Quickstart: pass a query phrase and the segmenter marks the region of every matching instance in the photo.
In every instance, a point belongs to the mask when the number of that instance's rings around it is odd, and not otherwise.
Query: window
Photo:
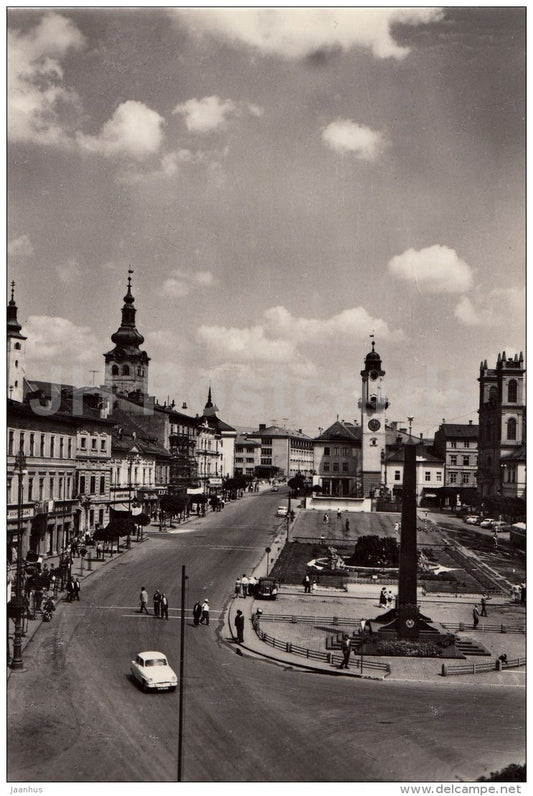
[[[425,471],[425,481],[431,481],[431,472],[429,471]]]
[[[442,482],[442,471],[441,473],[440,471],[436,473],[436,481],[438,482]]]
[[[34,479],[33,477],[29,477],[28,482],[28,501],[34,500],[33,499],[33,487]]]
[[[117,365],[116,364],[112,366],[111,370],[111,374],[114,375],[119,375],[119,369]]]
[[[62,437],[60,437],[59,448],[59,457],[62,458],[64,457],[64,438]]]
[[[44,477],[40,477],[39,480],[39,490],[38,497],[39,501],[42,501],[44,496]]]
[[[70,458],[72,457],[72,440],[70,437],[67,442],[67,457]]]
[[[470,446],[470,441],[468,440],[464,440],[464,446],[465,448],[469,448]]]
[[[9,430],[8,447],[8,455],[13,455],[14,449],[14,432],[13,430]]]
[[[25,436],[24,432],[20,432],[19,441],[19,451],[20,451],[24,452]]]
[[[449,476],[450,483],[455,484],[457,481],[457,473],[453,472],[454,473],[450,473]]]
[[[52,501],[54,499],[55,481],[54,477],[50,477],[49,482],[49,496]]]
[[[45,435],[41,433],[40,440],[40,456],[44,458],[45,452]]]
[[[55,453],[55,436],[52,435],[50,439],[50,457],[54,459]]]
[[[96,490],[96,476],[92,475],[90,477],[90,486],[89,490],[90,494],[95,494]]]
[[[79,480],[79,492],[81,495],[85,494],[86,488],[86,480],[85,475],[80,475]]]
[[[349,449],[347,448],[343,448],[342,451],[342,455],[344,456],[348,456],[349,454]]]
[[[400,470],[396,470],[394,474],[394,480],[396,481],[400,481],[401,479],[401,472]]]
[[[457,455],[450,455],[450,465],[455,466],[457,465]]]
[[[100,492],[101,494],[105,494],[106,482],[105,475],[101,475],[100,478]]]
[[[518,385],[516,379],[511,379],[508,384],[508,403],[517,403],[517,387]]]
[[[100,440],[100,450],[103,452],[107,451],[106,450],[106,440],[105,438]]]
[[[68,499],[72,498],[72,480],[70,476],[68,476],[66,480],[66,489],[65,498]]]
[[[99,509],[98,514],[98,521],[100,525],[103,525],[104,523],[104,509]]]
[[[324,463],[324,464],[323,468],[325,472],[329,472],[330,471],[330,467],[329,463]]]
[[[330,447],[325,447],[324,450],[324,454],[325,456],[329,456],[330,454]]]
[[[463,466],[470,466],[470,456],[463,456]]]
[[[97,440],[96,438],[92,438],[91,441],[91,449],[94,451],[98,450],[97,449]]]
[[[62,500],[64,496],[63,494],[64,486],[64,479],[63,477],[59,477],[58,492],[58,496],[59,500]]]
[[[21,344],[17,342],[14,344],[14,348],[17,350],[21,350]]]
[[[517,423],[515,418],[509,418],[507,422],[507,440],[516,440],[517,436]]]
[[[450,446],[451,444],[451,448],[455,449],[457,446],[457,442],[455,441],[451,441]]]
[[[464,484],[468,484],[469,482],[469,473],[463,473],[462,476],[462,483]]]
[[[333,450],[333,455],[337,456],[338,454],[338,450],[339,450],[336,446]]]
[[[343,462],[342,464],[342,468],[343,472],[348,472],[348,462]]]
[[[34,433],[30,433],[30,439],[29,443],[30,447],[29,454],[30,456],[34,456],[35,442],[35,435]]]
[[[338,472],[339,470],[339,464],[338,462],[334,462],[333,465],[333,470],[334,472]]]
[[[124,365],[122,369],[122,375],[127,376],[131,375],[130,374],[130,369],[128,365]]]
[[[87,438],[83,436],[80,440],[80,446],[82,450],[86,450],[87,448]]]
[[[12,500],[12,479],[8,477],[7,482],[7,490],[6,495],[8,505]]]

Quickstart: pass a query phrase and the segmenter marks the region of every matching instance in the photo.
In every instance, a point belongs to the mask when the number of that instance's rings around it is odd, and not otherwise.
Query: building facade
[[[372,350],[366,355],[364,368],[361,372],[362,384],[362,392],[359,407],[361,411],[362,451],[362,490],[364,496],[374,495],[378,493],[382,483],[382,474],[383,462],[386,457],[386,419],[385,415],[389,402],[385,394],[384,380],[385,372],[382,367],[381,357],[375,350],[375,342],[372,340]]]
[[[460,496],[464,489],[477,489],[478,449],[478,426],[471,421],[467,424],[446,423],[444,419],[435,434],[433,446],[433,453],[442,459],[445,465],[444,486],[453,490],[457,489]]]
[[[321,495],[340,497],[362,497],[362,474],[361,467],[362,461],[361,440],[362,434],[361,427],[343,420],[338,420],[317,437],[313,442],[314,460],[313,458],[314,482],[322,487]]]
[[[247,433],[247,438],[259,442],[261,447],[259,467],[264,469],[265,473],[269,471],[273,474],[283,477],[290,478],[297,474],[310,475],[313,469],[313,439],[303,433],[301,429],[291,430],[278,426],[272,425],[260,424],[258,429]]]
[[[234,457],[234,475],[246,475],[255,476],[256,472],[256,467],[260,467],[261,455],[261,445],[259,441],[248,438],[246,434],[237,434],[234,445],[235,452]]]
[[[421,445],[417,445],[416,452],[416,492],[417,506],[426,501],[431,502],[436,500],[438,496],[437,490],[442,488],[444,480],[444,461],[433,454]],[[386,462],[386,479],[394,499],[400,500],[402,496],[404,471],[404,452],[403,447],[387,455]]]
[[[479,387],[479,395],[478,484],[481,497],[502,495],[502,463],[507,455],[515,453],[526,442],[525,373],[523,353],[508,358],[504,351],[497,359],[496,368],[488,368],[486,360],[480,364]]]

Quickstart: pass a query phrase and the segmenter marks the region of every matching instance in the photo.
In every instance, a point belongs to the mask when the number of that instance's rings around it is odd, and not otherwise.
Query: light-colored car
[[[465,522],[468,524],[478,524],[480,519],[481,518],[477,515],[470,515],[465,518]]]
[[[502,532],[511,530],[509,524],[503,521],[495,521],[492,525],[492,529],[498,532]]]
[[[487,518],[483,520],[479,523],[479,524],[481,528],[490,529],[491,529],[496,521],[493,519]]]
[[[284,506],[279,506],[277,509],[276,515],[282,517],[286,517],[288,513],[288,508]]]
[[[153,690],[166,690],[175,691],[177,686],[177,676],[168,663],[167,657],[164,653],[157,651],[145,651],[139,653],[131,663],[130,669],[133,676],[140,684],[144,691]]]
[[[274,492],[278,492],[279,490],[278,486],[277,485],[273,485],[275,486],[272,486],[272,491]]]

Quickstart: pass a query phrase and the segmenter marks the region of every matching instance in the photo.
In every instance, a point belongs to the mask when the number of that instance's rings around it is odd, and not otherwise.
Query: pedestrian
[[[345,530],[348,531],[350,530],[350,524],[348,518],[345,523]]]
[[[154,616],[159,618],[160,614],[161,598],[161,594],[159,590],[158,589],[154,592],[153,598]]]
[[[148,600],[148,593],[143,585],[140,592],[140,606],[139,613],[145,612],[147,614],[149,613],[147,608]]]
[[[342,637],[341,648],[343,656],[343,660],[339,668],[343,668],[347,669],[349,668],[348,664],[351,651],[351,640],[348,634],[344,633]]]
[[[237,610],[237,613],[235,619],[235,625],[237,633],[237,639],[238,643],[243,643],[244,639],[244,616],[241,610]]]
[[[387,600],[386,587],[382,587],[379,597],[379,603],[380,607],[385,607],[387,604]]]
[[[339,507],[337,510],[337,519],[339,519],[340,520],[342,516],[342,513]]]
[[[256,592],[258,581],[256,577],[252,575],[251,575],[249,579],[248,588],[248,592],[251,597],[255,597],[256,596]]]
[[[389,590],[387,594],[387,604],[389,609],[393,608],[392,607],[393,601],[393,594],[391,590]]]
[[[329,520],[328,514],[326,512],[323,516],[323,522],[324,524],[328,524]]]
[[[400,526],[399,522],[395,522],[394,526],[394,530],[396,534],[399,530]]]
[[[246,598],[248,595],[248,587],[249,581],[245,573],[242,577],[241,579],[242,591],[242,596]]]
[[[525,605],[526,601],[526,584],[524,581],[520,586],[520,603]]]
[[[201,614],[200,624],[204,624],[209,625],[209,600],[205,599],[202,604],[201,609],[202,607],[202,616]]]
[[[34,604],[35,612],[40,611],[43,600],[43,593],[42,589],[37,589],[34,593]]]
[[[80,600],[80,596],[81,586],[78,578],[76,578],[73,583],[73,599],[74,599],[78,601]]]
[[[480,615],[480,616],[485,617],[487,617],[486,603],[489,598],[486,594],[483,594],[480,599],[481,610]]]
[[[165,618],[167,620],[169,619],[168,612],[168,599],[165,593],[162,593],[160,600],[160,617],[161,619]]]
[[[66,599],[68,602],[72,602],[73,597],[74,593],[74,581],[72,577],[70,577],[67,582],[66,591],[67,591],[67,595]]]
[[[480,614],[479,613],[478,607],[476,604],[473,609],[472,616],[473,614],[473,629],[476,629],[479,623],[479,618]]]
[[[311,593],[311,580],[309,574],[306,573],[303,579],[302,583],[304,587],[304,593]]]
[[[240,597],[241,595],[242,586],[241,579],[237,578],[235,582],[235,591],[234,596],[236,597]]]
[[[193,621],[195,626],[199,625],[202,614],[202,606],[200,602],[196,601],[193,607]]]

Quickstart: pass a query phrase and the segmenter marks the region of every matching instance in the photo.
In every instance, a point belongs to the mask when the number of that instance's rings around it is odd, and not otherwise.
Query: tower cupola
[[[8,398],[20,402],[23,400],[23,387],[25,371],[25,346],[26,336],[21,334],[21,325],[18,321],[17,315],[18,309],[14,297],[14,292],[15,282],[11,282],[11,297],[7,307],[7,350],[8,380]]]

